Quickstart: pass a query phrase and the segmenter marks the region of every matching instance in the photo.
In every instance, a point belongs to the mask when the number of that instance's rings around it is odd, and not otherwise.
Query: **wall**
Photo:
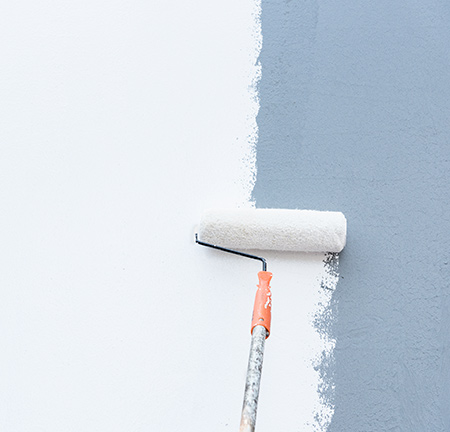
[[[261,107],[258,117],[257,180],[253,194],[257,207],[279,207],[342,210],[349,220],[348,245],[340,257],[340,281],[334,293],[328,315],[317,326],[336,340],[334,358],[322,364],[323,395],[336,409],[328,430],[332,432],[355,431],[362,432],[397,431],[414,432],[450,430],[449,331],[450,324],[449,271],[450,209],[448,195],[450,175],[449,162],[450,104],[449,69],[450,19],[448,5],[440,1],[356,2],[262,0],[263,47],[261,52],[262,78],[259,88]]]
[[[258,56],[261,43],[258,2],[253,0],[184,2],[180,1],[111,1],[97,0],[70,2],[21,0],[0,5],[1,74],[0,89],[0,263],[0,429],[6,431],[212,431],[238,430],[250,339],[249,326],[259,264],[195,246],[193,230],[203,209],[215,206],[252,207],[251,192],[254,184],[257,99],[255,86],[259,75]],[[273,277],[273,325],[265,362],[258,426],[259,432],[302,427],[312,430],[328,422],[334,408],[317,393],[321,375],[315,367],[323,352],[330,353],[334,342],[311,324],[331,298],[331,292],[320,285],[335,286],[335,277],[323,266],[324,255],[273,254],[266,254]]]
[[[112,431],[228,430],[228,424],[238,424],[248,351],[250,310],[257,268],[245,269],[246,262],[213,256],[194,244],[194,228],[204,207],[219,205],[248,205],[255,167],[252,140],[257,105],[248,89],[257,73],[255,65],[258,40],[254,1],[198,2],[193,6],[185,2],[97,1],[29,1],[5,2],[0,6],[1,73],[0,102],[0,263],[0,429],[4,431]],[[229,278],[229,267],[244,278]]]
[[[263,39],[259,93],[258,136],[256,130],[259,35],[259,4],[253,1],[151,2],[96,1],[71,3],[20,1],[1,5],[0,157],[0,288],[0,429],[17,431],[232,430],[238,425],[249,342],[248,328],[258,265],[193,245],[194,226],[205,207],[221,206],[291,207],[342,210],[349,219],[348,246],[339,259],[340,281],[336,288],[336,260],[319,255],[266,254],[273,274],[273,330],[267,345],[257,430],[364,431],[449,431],[449,381],[448,213],[449,54],[449,8],[441,2],[352,2],[263,0],[261,20]]]

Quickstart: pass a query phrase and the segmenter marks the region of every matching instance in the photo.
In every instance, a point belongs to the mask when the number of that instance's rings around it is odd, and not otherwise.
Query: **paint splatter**
[[[339,265],[339,253],[326,253],[324,261],[324,273],[320,281],[320,286],[325,289],[333,291],[335,290],[339,277],[338,269]]]
[[[335,253],[326,253],[323,262],[324,266],[322,274],[320,278],[320,298],[317,309],[314,316],[313,323],[320,336],[322,347],[321,353],[313,360],[313,366],[319,375],[319,380],[318,389],[320,404],[315,411],[314,418],[316,422],[312,425],[315,432],[323,432],[327,430],[333,416],[335,408],[334,401],[335,388],[334,371],[334,350],[336,341],[332,336],[332,327],[335,314],[333,313],[332,298],[339,279],[339,254]]]
[[[255,201],[252,197],[252,193],[256,182],[257,172],[256,155],[256,147],[258,140],[258,127],[256,119],[260,108],[260,101],[258,88],[261,78],[262,70],[259,58],[262,46],[261,15],[261,0],[256,0],[253,5],[252,18],[253,21],[251,31],[253,42],[253,49],[251,55],[252,60],[249,72],[250,82],[248,86],[248,92],[249,112],[246,119],[246,123],[248,132],[243,148],[244,154],[241,160],[243,167],[242,173],[245,173],[245,177],[240,180],[247,199],[243,207],[255,207]]]

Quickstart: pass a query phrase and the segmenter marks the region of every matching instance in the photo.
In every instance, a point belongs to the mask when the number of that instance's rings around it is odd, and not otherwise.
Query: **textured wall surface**
[[[335,391],[325,390],[325,396],[335,404],[335,412],[329,431],[377,432],[382,431],[417,432],[450,430],[450,314],[449,281],[450,206],[449,201],[450,159],[450,7],[443,1],[313,1],[262,0],[263,47],[261,52],[262,78],[260,85],[259,142],[257,150],[257,180],[254,192],[257,207],[307,208],[344,211],[349,221],[348,245],[340,260],[341,280],[333,296],[332,317],[328,331],[337,340],[333,364],[323,365],[322,375],[335,384]]]

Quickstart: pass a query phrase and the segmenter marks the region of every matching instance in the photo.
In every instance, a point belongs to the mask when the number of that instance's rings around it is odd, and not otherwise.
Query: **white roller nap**
[[[263,249],[287,251],[322,252],[339,252],[344,248],[346,241],[346,218],[341,212],[306,210],[276,209],[218,209],[206,211],[203,215],[199,227],[199,237],[201,241],[233,249]]]

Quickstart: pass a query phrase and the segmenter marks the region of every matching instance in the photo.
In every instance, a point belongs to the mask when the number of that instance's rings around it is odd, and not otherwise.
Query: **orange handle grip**
[[[260,271],[258,274],[259,282],[254,305],[251,329],[251,333],[256,325],[261,325],[265,327],[267,331],[266,339],[270,335],[271,313],[272,302],[271,297],[271,288],[269,284],[272,277],[272,273],[264,271]]]

